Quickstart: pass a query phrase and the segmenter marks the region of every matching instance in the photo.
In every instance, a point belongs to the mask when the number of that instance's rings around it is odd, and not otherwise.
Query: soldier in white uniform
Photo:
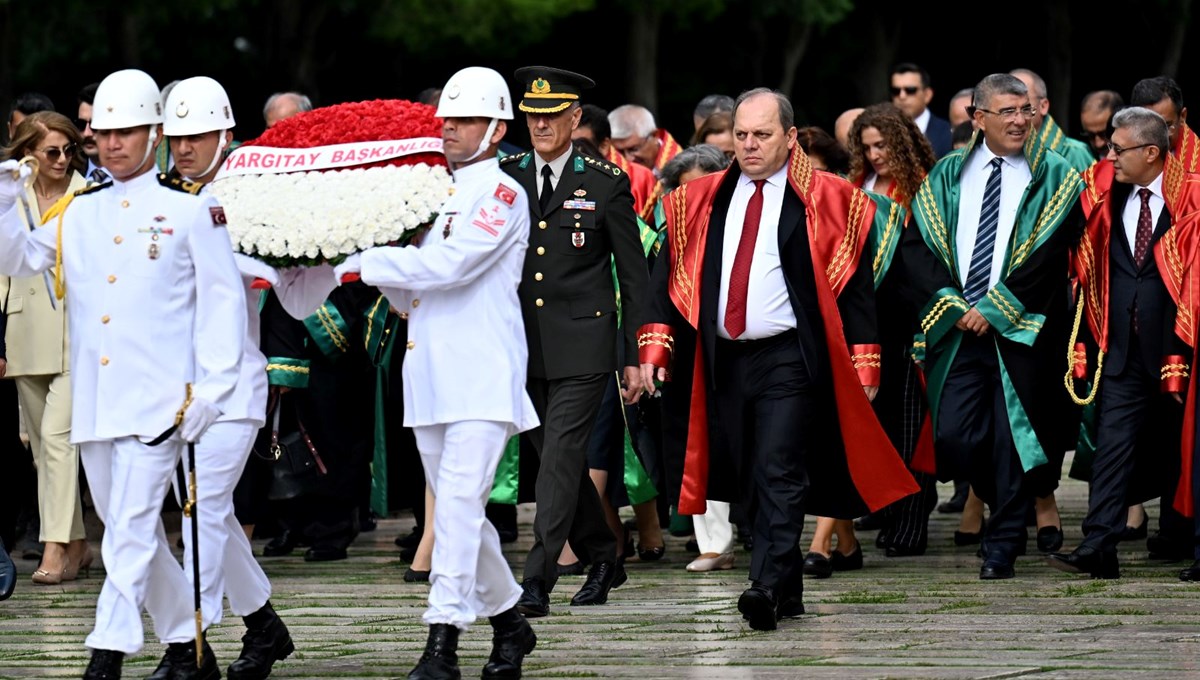
[[[363,282],[380,288],[393,305],[408,312],[408,350],[403,367],[405,426],[413,428],[428,483],[436,498],[433,522],[435,534],[429,606],[422,619],[431,626],[427,646],[409,679],[460,678],[456,652],[458,635],[480,616],[488,616],[494,632],[492,652],[481,676],[485,678],[520,678],[522,660],[537,644],[532,628],[514,607],[521,592],[503,555],[495,528],[485,519],[485,506],[505,443],[514,433],[535,428],[539,421],[526,391],[527,349],[517,293],[529,235],[529,212],[526,192],[499,168],[496,156],[513,104],[504,77],[490,69],[473,67],[457,72],[444,86],[436,115],[443,118],[444,151],[455,173],[452,193],[420,247],[372,248],[334,268],[337,274],[360,271]]]
[[[172,646],[192,646],[196,636],[190,584],[169,548],[160,516],[161,504],[187,443],[197,441],[222,412],[238,379],[246,326],[245,300],[220,206],[213,199],[192,195],[183,184],[153,174],[155,148],[162,140],[159,89],[149,74],[133,69],[115,72],[102,81],[95,96],[93,125],[102,163],[114,180],[71,195],[47,212],[48,227],[31,232],[22,225],[15,199],[22,187],[8,162],[0,168],[0,234],[0,273],[25,277],[55,268],[57,294],[66,294],[73,379],[72,443],[79,443],[95,506],[106,528],[101,551],[108,575],[98,598],[95,627],[85,643],[94,651],[84,680],[119,679],[124,655],[138,652],[143,646],[142,608],[151,610],[157,637]],[[206,643],[202,665],[173,678],[219,678],[217,663]],[[175,424],[180,412],[177,432],[156,447],[148,444]]]
[[[304,317],[316,310],[336,285],[330,267],[284,271],[284,285],[273,268],[244,255],[235,255],[245,291],[247,323],[240,374],[235,388],[218,419],[196,445],[201,588],[204,629],[222,621],[223,597],[228,597],[231,612],[242,617],[247,627],[241,654],[227,670],[230,680],[259,680],[268,676],[275,661],[284,659],[295,650],[288,630],[269,602],[271,587],[234,513],[233,494],[249,456],[257,432],[265,423],[268,386],[267,360],[260,349],[259,291],[250,288],[257,277],[274,284],[280,298],[294,303]],[[217,81],[204,76],[184,79],[171,90],[165,104],[163,129],[179,176],[204,187],[199,194],[205,195],[233,138],[234,117],[226,91]],[[192,649],[169,647],[151,680],[174,678],[175,669],[195,664]],[[191,580],[192,549],[190,519],[185,517],[183,527],[185,572]]]

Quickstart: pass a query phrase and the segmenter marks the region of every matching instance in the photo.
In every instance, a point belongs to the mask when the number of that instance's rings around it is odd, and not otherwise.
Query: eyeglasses
[[[905,86],[901,87],[890,87],[889,90],[892,97],[898,97],[902,92],[910,96],[914,96],[922,89],[918,86]]]
[[[993,111],[978,107],[974,110],[997,116],[1004,120],[1016,120],[1019,116],[1028,119],[1032,119],[1035,115],[1035,109],[1031,106],[1026,106],[1019,109],[1011,107],[1002,109],[998,111]]]
[[[1090,143],[1094,140],[1099,139],[1107,142],[1108,138],[1108,134],[1107,131],[1100,131],[1096,132],[1090,131],[1085,131],[1080,134],[1080,138],[1085,141]]]
[[[1106,145],[1108,150],[1119,156],[1128,151],[1153,146],[1153,144],[1144,144],[1128,147],[1121,147],[1109,141]]]
[[[70,158],[75,157],[78,147],[74,144],[69,144],[61,148],[55,147],[48,147],[44,149],[37,150],[37,152],[43,154],[50,162],[57,162],[61,155]]]
[[[638,141],[623,147],[617,147],[616,149],[618,153],[627,156],[636,153],[652,139],[655,135],[651,134]]]
[[[91,123],[90,119],[77,118],[74,122],[78,130],[82,133]]]

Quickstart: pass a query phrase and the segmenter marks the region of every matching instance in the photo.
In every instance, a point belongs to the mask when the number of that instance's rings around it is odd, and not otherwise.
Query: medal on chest
[[[585,233],[580,231],[572,232],[572,236],[571,238],[573,246],[578,249],[584,247],[585,243]]]
[[[443,239],[448,239],[451,233],[452,227],[453,215],[449,215],[444,226],[442,233],[443,235]]]
[[[159,244],[153,242],[149,244],[147,251],[148,259],[155,260],[159,259],[161,252]]]

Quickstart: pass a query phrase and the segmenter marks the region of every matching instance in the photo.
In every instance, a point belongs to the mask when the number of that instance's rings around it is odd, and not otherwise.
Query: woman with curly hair
[[[877,289],[877,310],[882,350],[881,386],[873,407],[883,427],[907,464],[912,462],[925,410],[922,391],[910,352],[916,327],[916,308],[904,297],[905,273],[897,252]],[[867,107],[854,122],[849,135],[849,180],[865,190],[886,195],[907,209],[936,158],[926,137],[907,115],[888,102]],[[922,490],[877,513],[881,528],[876,543],[890,557],[924,554],[927,544],[928,516],[937,500],[934,476],[912,472]],[[862,551],[850,521],[820,517],[804,567],[805,573],[818,578],[828,577],[834,571],[844,571],[862,568]],[[833,551],[833,535],[837,535],[837,549]]]

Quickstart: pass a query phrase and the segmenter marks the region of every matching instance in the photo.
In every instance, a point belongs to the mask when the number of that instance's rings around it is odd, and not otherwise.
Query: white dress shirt
[[[754,248],[747,293],[746,316],[746,330],[736,339],[743,340],[767,338],[795,328],[797,323],[786,286],[780,256],[778,224],[787,183],[786,166],[765,181],[763,188],[763,209]],[[756,189],[753,181],[745,175],[740,175],[726,214],[717,315],[717,332],[720,337],[730,339],[724,324],[731,273],[741,236],[746,209]]]
[[[959,272],[959,280],[965,285],[969,272],[977,235],[984,192],[991,170],[989,165],[996,156],[985,144],[980,144],[966,161],[962,170],[956,236],[957,259]],[[992,266],[988,281],[988,288],[993,288],[1000,279],[1019,208],[1032,177],[1027,161],[1022,155],[1003,157],[999,219],[992,259]]]
[[[931,117],[931,113],[927,107],[919,115],[914,118],[914,121],[923,134],[925,133]]]
[[[1134,185],[1130,194],[1126,201],[1122,214],[1123,225],[1131,255],[1136,251],[1136,228],[1141,209],[1140,185]],[[1162,188],[1163,174],[1161,173],[1145,187],[1151,191],[1149,203],[1152,218],[1151,227],[1152,234],[1157,225],[1165,205]]]
[[[538,199],[541,199],[542,184],[544,180],[542,178],[542,168],[549,164],[551,171],[551,186],[556,189],[558,183],[561,178],[567,162],[573,150],[573,145],[570,145],[563,154],[547,163],[534,151],[534,156],[536,175],[536,181],[538,193]]]

